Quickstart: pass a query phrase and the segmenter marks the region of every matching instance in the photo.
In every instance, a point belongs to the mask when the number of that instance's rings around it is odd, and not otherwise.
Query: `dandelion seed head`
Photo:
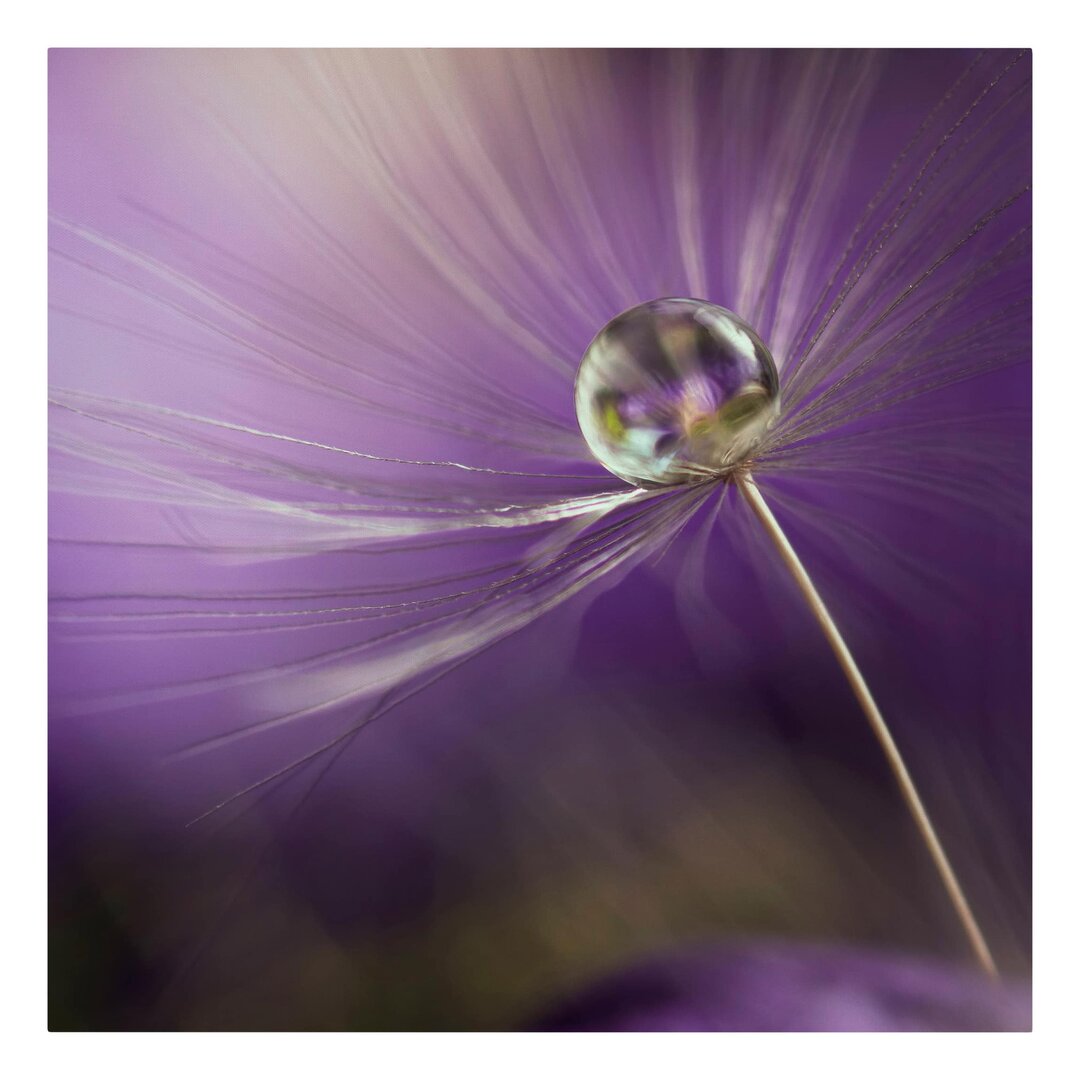
[[[592,453],[612,473],[632,483],[648,487],[705,480],[724,475],[747,459],[775,419],[779,406],[779,378],[768,347],[745,321],[723,307],[697,299],[661,298],[634,307],[612,319],[594,338],[581,362],[575,392],[578,421]]]

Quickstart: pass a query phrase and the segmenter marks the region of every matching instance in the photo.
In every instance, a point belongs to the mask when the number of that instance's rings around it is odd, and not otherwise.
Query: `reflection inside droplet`
[[[723,475],[747,460],[777,415],[780,383],[770,351],[748,324],[728,310],[702,300],[667,298],[643,303],[617,316],[596,335],[581,361],[575,389],[576,412],[582,432],[595,457],[612,473],[636,485],[653,486],[699,481]]]

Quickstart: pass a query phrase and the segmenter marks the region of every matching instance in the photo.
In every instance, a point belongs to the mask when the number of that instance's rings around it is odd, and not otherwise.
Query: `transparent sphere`
[[[779,407],[779,379],[769,350],[746,322],[722,307],[696,299],[667,298],[648,301],[617,316],[596,335],[581,361],[574,392],[578,422],[592,453],[610,472],[634,484],[649,487],[704,480],[726,474],[748,458],[773,422]]]

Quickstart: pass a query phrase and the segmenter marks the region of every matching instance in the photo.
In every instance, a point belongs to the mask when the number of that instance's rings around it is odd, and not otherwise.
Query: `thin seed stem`
[[[989,976],[998,978],[998,970],[980,929],[886,723],[855,661],[802,563],[749,473],[737,472],[734,477],[740,491],[768,533],[825,635],[883,751],[909,810],[920,832],[980,965]]]

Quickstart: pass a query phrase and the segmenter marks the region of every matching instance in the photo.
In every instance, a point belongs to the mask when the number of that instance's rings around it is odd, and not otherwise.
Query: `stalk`
[[[979,964],[989,977],[998,978],[998,970],[978,924],[889,729],[856,663],[805,568],[749,473],[735,472],[735,483],[768,534],[823,632],[888,762],[904,800],[922,837]]]

